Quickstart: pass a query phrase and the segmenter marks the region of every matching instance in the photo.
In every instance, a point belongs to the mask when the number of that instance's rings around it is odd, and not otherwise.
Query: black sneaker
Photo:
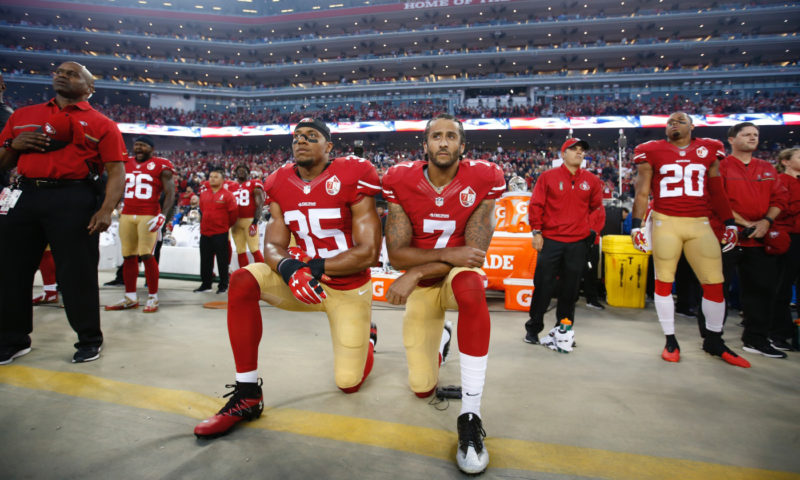
[[[770,358],[786,358],[787,354],[781,351],[774,348],[767,342],[762,345],[746,343],[743,344],[743,350],[752,353],[756,353],[764,356]]]
[[[537,334],[526,333],[525,337],[524,338],[524,342],[527,343],[531,344],[536,345],[540,344],[540,342]]]
[[[369,337],[372,344],[373,350],[374,353],[376,351],[377,339],[378,339],[377,332],[377,327],[376,323],[372,322],[370,324],[370,332]]]
[[[771,346],[775,349],[781,351],[792,351],[793,349],[792,345],[788,342],[784,340],[776,339],[770,339],[769,341]]]
[[[697,311],[693,309],[689,308],[691,309],[681,310],[676,310],[675,313],[676,316],[687,318],[693,318],[697,317]]]
[[[235,424],[245,420],[250,421],[259,418],[263,410],[263,396],[261,388],[261,380],[257,383],[242,383],[238,382],[234,385],[226,385],[226,388],[234,389],[222,397],[232,396],[226,405],[215,415],[203,421],[195,427],[194,434],[199,438],[214,438],[228,433]]]
[[[227,286],[219,286],[216,292],[218,294],[223,294],[227,292],[228,288]]]
[[[450,321],[446,321],[444,325],[444,330],[448,331],[448,339],[444,346],[442,350],[442,364],[444,364],[449,354],[450,347],[452,338],[452,324]]]
[[[31,351],[30,346],[26,347],[14,346],[8,346],[6,347],[0,347],[0,365],[4,365],[12,363],[14,359],[25,355]]]
[[[103,284],[103,286],[124,286],[124,280],[116,278],[112,280]]]
[[[101,346],[81,346],[83,347],[78,347],[76,352],[73,357],[72,363],[83,363],[93,361],[100,357]]]
[[[595,301],[587,301],[586,307],[590,309],[599,310],[603,310],[606,308],[597,300],[593,300]]]
[[[463,472],[469,474],[479,474],[486,470],[489,462],[489,455],[484,445],[483,440],[486,435],[480,417],[473,413],[464,413],[458,417],[457,422],[458,437],[457,462],[459,469]]]
[[[200,287],[192,291],[195,293],[203,293],[210,292],[212,291],[212,287],[210,286],[201,285]]]

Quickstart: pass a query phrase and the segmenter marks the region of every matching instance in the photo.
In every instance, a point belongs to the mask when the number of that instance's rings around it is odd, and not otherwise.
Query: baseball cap
[[[587,142],[576,137],[568,138],[562,145],[560,151],[562,155],[565,150],[573,147],[574,146],[578,145],[582,146],[584,150],[589,150],[589,145]]]
[[[781,255],[787,252],[791,243],[791,239],[787,232],[782,230],[771,229],[764,235],[763,240],[766,253],[772,255]]]
[[[295,132],[299,128],[303,127],[316,129],[323,135],[328,143],[331,139],[329,127],[321,120],[314,118],[307,117],[302,119],[301,119],[295,127]]]

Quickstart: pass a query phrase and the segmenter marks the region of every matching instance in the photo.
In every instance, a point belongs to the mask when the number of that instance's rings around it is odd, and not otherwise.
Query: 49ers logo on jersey
[[[469,186],[463,190],[459,194],[459,198],[461,205],[465,207],[469,207],[473,205],[476,199],[476,192]]]
[[[587,191],[591,188],[590,187],[588,183],[589,182],[583,181],[579,186],[580,189],[584,191]]]
[[[334,195],[338,194],[340,190],[341,184],[338,178],[335,175],[329,179],[325,182],[326,192],[330,195]]]
[[[154,170],[156,167],[155,163],[153,162],[149,162],[146,168],[149,170]]]
[[[708,151],[706,147],[702,146],[701,146],[696,149],[696,153],[699,158],[704,158],[708,155]]]

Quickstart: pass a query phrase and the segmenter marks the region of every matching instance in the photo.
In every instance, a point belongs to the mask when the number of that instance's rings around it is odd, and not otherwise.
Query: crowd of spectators
[[[795,92],[763,93],[747,97],[736,92],[726,94],[720,92],[716,95],[694,98],[682,95],[651,96],[645,99],[616,99],[610,96],[538,97],[534,103],[514,105],[507,96],[501,100],[493,97],[491,102],[481,102],[477,106],[458,105],[453,107],[455,115],[461,118],[559,117],[624,115],[667,115],[676,111],[684,111],[691,114],[767,113],[800,112],[800,94]],[[236,126],[295,123],[304,117],[311,116],[330,122],[351,121],[422,120],[449,109],[444,100],[420,100],[419,101],[379,102],[328,106],[324,108],[311,106],[291,111],[257,106],[234,108],[226,110],[206,110],[184,111],[172,108],[150,108],[138,105],[98,104],[94,107],[119,123],[139,123],[184,126]],[[40,102],[41,99],[10,99],[6,101],[14,108]]]

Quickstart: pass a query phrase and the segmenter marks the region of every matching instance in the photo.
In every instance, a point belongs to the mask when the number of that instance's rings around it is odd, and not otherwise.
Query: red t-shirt
[[[124,203],[122,213],[132,215],[158,215],[161,211],[159,202],[163,187],[160,175],[165,171],[173,172],[174,168],[170,161],[159,157],[153,157],[141,163],[136,161],[135,157],[130,157],[125,165],[126,175],[126,180],[123,199]]]
[[[255,202],[255,190],[258,189],[263,192],[263,184],[258,180],[248,180],[240,184],[237,182],[235,187],[230,188],[236,199],[237,204],[239,208],[238,213],[238,218],[253,218],[255,214],[256,203]]]
[[[73,105],[66,106],[63,111],[69,114],[72,120],[73,140],[63,148],[49,152],[23,152],[18,157],[17,170],[20,175],[29,178],[72,179],[84,179],[90,174],[87,162],[102,173],[104,163],[111,162],[125,161],[127,152],[120,132],[115,122],[93,109],[88,102],[84,101]],[[0,144],[26,131],[35,131],[41,128],[51,115],[61,111],[53,98],[52,99],[45,103],[20,108],[13,113],[0,134]]]
[[[220,188],[216,193],[209,187],[200,194],[199,199],[199,207],[202,215],[200,229],[201,235],[209,236],[227,233],[229,229],[237,220],[238,209],[235,199],[230,191]]]
[[[654,140],[638,145],[634,152],[634,160],[636,164],[647,162],[652,166],[653,172],[651,191],[653,199],[653,210],[666,215],[685,217],[707,217],[711,215],[710,196],[707,185],[708,169],[715,161],[725,158],[724,146],[719,140],[706,138],[693,138],[687,147],[679,148],[664,140]]]
[[[593,174],[579,167],[573,176],[564,164],[546,171],[536,181],[529,205],[529,222],[533,230],[542,230],[542,235],[546,238],[562,242],[573,242],[586,238],[592,229],[599,234],[605,223],[605,211],[602,204],[603,183]]]
[[[268,177],[264,183],[264,189],[270,202],[277,202],[283,214],[284,221],[294,237],[298,246],[311,258],[331,258],[353,247],[351,207],[365,196],[375,196],[380,190],[380,182],[375,167],[367,160],[353,156],[333,159],[325,170],[310,182],[303,181],[297,173],[295,163],[287,163]],[[338,290],[348,290],[360,287],[370,279],[369,268],[348,276],[333,277],[327,285]]]
[[[412,224],[412,235],[411,246],[428,249],[465,246],[465,228],[470,217],[482,201],[499,198],[505,190],[506,186],[502,169],[497,165],[488,161],[462,159],[454,179],[438,194],[425,175],[426,161],[404,162],[391,167],[383,177],[383,195],[386,200],[401,206]],[[419,284],[430,286],[440,279],[429,279]]]

